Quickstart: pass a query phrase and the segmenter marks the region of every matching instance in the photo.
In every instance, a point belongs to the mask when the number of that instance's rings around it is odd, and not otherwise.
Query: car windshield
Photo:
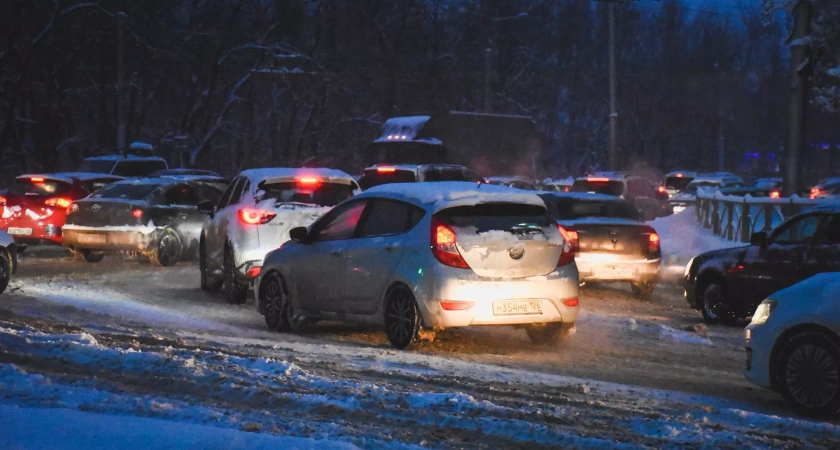
[[[102,160],[97,160],[89,159],[83,161],[80,165],[78,169],[79,172],[97,173],[103,173],[110,174],[116,161]]]
[[[544,208],[539,206],[508,203],[488,203],[476,205],[455,207],[443,210],[438,215],[444,217],[457,227],[473,227],[478,233],[496,230],[507,230],[526,228],[542,228],[554,224]]]
[[[691,181],[695,178],[691,177],[685,176],[680,177],[676,176],[668,176],[665,180],[665,188],[670,189],[681,191],[687,187]]]
[[[588,179],[580,179],[575,181],[570,191],[573,192],[581,192],[596,193],[617,196],[623,195],[624,187],[624,183],[616,180],[600,179],[586,178]]]
[[[319,183],[305,184],[297,182],[278,182],[276,183],[261,183],[257,189],[265,193],[261,195],[261,199],[273,199],[280,203],[303,203],[331,207],[349,198],[353,195],[353,191],[352,186],[348,184],[332,183]]]
[[[365,171],[363,175],[358,181],[361,188],[365,190],[377,186],[385,184],[397,183],[416,182],[416,177],[414,171],[404,170],[393,170],[371,169]]]
[[[90,198],[109,198],[114,199],[137,200],[143,199],[160,187],[163,184],[143,183],[145,184],[123,183],[117,183],[106,186],[90,195]]]
[[[72,188],[71,184],[60,180],[46,179],[42,177],[26,177],[15,179],[14,183],[7,194],[18,196],[43,197],[58,195],[66,192]]]
[[[557,220],[572,220],[587,217],[595,217],[618,218],[636,220],[639,218],[639,213],[630,203],[622,201],[582,201],[563,199],[556,199]]]

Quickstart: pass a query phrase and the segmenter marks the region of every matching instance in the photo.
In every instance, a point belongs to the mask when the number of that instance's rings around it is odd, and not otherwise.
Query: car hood
[[[733,263],[743,259],[749,246],[750,245],[744,245],[746,246],[722,249],[706,252],[701,254],[696,257],[696,261],[703,264],[712,263],[716,265],[727,267]]]

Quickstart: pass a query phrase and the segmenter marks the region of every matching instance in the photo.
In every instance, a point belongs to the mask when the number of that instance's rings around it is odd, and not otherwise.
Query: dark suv
[[[763,232],[756,233],[752,236],[750,245],[746,246],[709,252],[698,255],[688,264],[685,274],[685,297],[690,306],[701,311],[706,322],[733,324],[740,318],[746,318],[753,314],[759,303],[775,292],[788,287],[819,273],[840,271],[840,204],[835,203],[806,210],[792,217],[767,235]]]
[[[379,185],[395,183],[439,181],[484,181],[484,179],[464,166],[441,164],[400,164],[398,165],[376,165],[365,169],[358,182],[362,189],[366,190]]]

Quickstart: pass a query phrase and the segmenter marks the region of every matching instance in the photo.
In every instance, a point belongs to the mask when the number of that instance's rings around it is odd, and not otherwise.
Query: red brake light
[[[0,197],[0,204],[5,205],[7,203],[7,199],[5,197],[1,196]]]
[[[772,191],[771,190],[769,197],[773,199],[777,199],[780,198],[780,192],[776,190]]]
[[[48,206],[63,208],[68,208],[72,205],[72,201],[66,198],[57,197],[59,198],[51,198],[46,200],[45,203]]]
[[[458,268],[469,269],[469,266],[460,253],[456,244],[456,234],[452,229],[433,217],[431,227],[431,248],[434,255],[438,261],[445,265]]]
[[[30,182],[35,183],[42,183],[46,180],[42,177],[31,177],[30,180]]]
[[[666,188],[663,186],[659,186],[658,185],[657,190],[660,193],[664,193],[666,192]]]
[[[603,177],[589,177],[588,176],[587,181],[592,182],[609,182],[610,180],[609,178]]]
[[[142,218],[143,214],[143,211],[140,209],[136,209],[132,211],[132,213],[133,217],[138,218]]]
[[[250,208],[243,208],[238,211],[239,220],[244,223],[254,225],[265,224],[271,221],[277,214],[268,211]]]
[[[250,268],[247,272],[246,276],[249,278],[255,278],[259,275],[261,271],[261,267],[259,266],[255,266]]]
[[[579,305],[579,299],[577,298],[570,298],[562,301],[563,304],[568,307],[578,307]]]
[[[658,234],[654,232],[652,232],[649,236],[649,246],[648,251],[651,253],[656,252],[660,250],[660,238]]]
[[[460,311],[470,309],[474,304],[474,302],[464,301],[440,301],[441,308],[445,310],[452,311]]]
[[[396,172],[396,168],[394,167],[377,167],[377,169],[376,169],[378,173],[392,173]]]
[[[820,195],[828,194],[826,193],[828,192],[815,187],[811,189],[810,194],[810,199],[815,199]]]
[[[317,178],[313,177],[303,177],[296,180],[299,185],[311,186],[315,186],[320,185],[321,181]]]
[[[683,176],[683,174],[681,173],[677,173],[676,176],[678,178],[682,178]]]

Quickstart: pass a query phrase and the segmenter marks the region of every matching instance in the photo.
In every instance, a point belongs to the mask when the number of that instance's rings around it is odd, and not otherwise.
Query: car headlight
[[[764,324],[768,319],[770,315],[775,308],[778,303],[774,300],[768,300],[763,301],[758,307],[752,318],[751,323],[757,325]]]
[[[696,256],[694,257],[692,257],[687,264],[684,271],[684,277],[688,277],[689,273],[690,273],[691,267],[694,262],[696,258]]]

